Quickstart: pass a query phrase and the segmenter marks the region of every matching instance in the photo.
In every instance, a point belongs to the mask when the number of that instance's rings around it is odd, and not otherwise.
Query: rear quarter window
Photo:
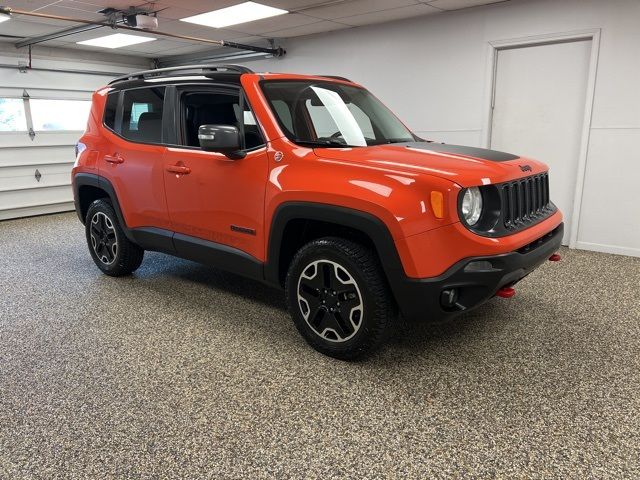
[[[118,104],[119,92],[113,92],[108,94],[104,113],[104,125],[110,129],[115,131],[116,113]]]

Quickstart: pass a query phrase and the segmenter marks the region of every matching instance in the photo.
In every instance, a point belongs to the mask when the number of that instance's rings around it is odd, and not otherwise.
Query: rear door
[[[107,141],[102,151],[99,167],[100,173],[111,182],[116,192],[128,228],[151,227],[171,229],[165,199],[163,158],[166,148],[163,144],[163,131],[162,127],[166,86],[137,88],[109,94],[119,96],[118,107],[111,134],[107,134]]]

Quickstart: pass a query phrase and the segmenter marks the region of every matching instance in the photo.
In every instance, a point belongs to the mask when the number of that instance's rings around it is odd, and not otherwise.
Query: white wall
[[[33,140],[24,132],[0,132],[0,220],[10,218],[69,210],[73,209],[70,174],[74,159],[74,146],[83,131],[47,132],[37,132]],[[22,74],[18,69],[2,66],[24,64],[27,60],[25,50],[18,51],[10,44],[0,44],[0,97],[21,98],[25,89],[31,98],[89,100],[93,91],[108,82],[113,76],[110,72],[117,74],[149,67],[148,61],[130,57],[110,55],[36,47],[33,56],[33,67],[39,68],[81,70],[106,73],[98,75],[83,73],[70,73],[46,71],[34,69]],[[36,170],[42,175],[39,182],[35,175]]]
[[[485,97],[489,77],[487,70],[488,42],[597,28],[601,29],[599,57],[577,247],[640,256],[640,202],[636,198],[640,174],[640,0],[515,0],[511,2],[290,40],[285,43],[288,53],[285,58],[247,62],[255,71],[278,71],[342,75],[367,86],[390,107],[419,135],[435,140],[472,145],[483,145],[482,129],[487,113]]]

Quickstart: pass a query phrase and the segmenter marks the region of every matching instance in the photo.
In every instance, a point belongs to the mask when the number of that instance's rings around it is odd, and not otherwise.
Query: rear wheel
[[[377,257],[369,248],[354,242],[339,238],[327,237],[309,243],[300,249],[291,262],[286,281],[286,295],[291,315],[298,330],[309,344],[322,353],[339,359],[353,359],[369,354],[379,347],[395,317],[395,306]]]
[[[89,207],[85,221],[86,237],[90,253],[97,266],[106,274],[112,276],[122,276],[130,274],[141,265],[144,254],[144,250],[128,240],[118,220],[112,205],[108,200],[100,199],[93,202]]]

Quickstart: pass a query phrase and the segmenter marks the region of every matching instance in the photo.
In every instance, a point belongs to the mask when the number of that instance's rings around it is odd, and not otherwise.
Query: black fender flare
[[[264,272],[266,282],[273,285],[280,285],[280,251],[284,232],[288,223],[293,220],[315,220],[339,225],[359,230],[370,238],[376,250],[388,281],[394,295],[398,299],[398,288],[405,276],[401,260],[392,236],[386,224],[379,218],[369,213],[345,207],[313,202],[285,202],[277,207],[274,213],[270,227],[267,249],[267,259]]]
[[[135,239],[131,231],[127,226],[119,203],[117,195],[113,186],[109,180],[97,174],[83,173],[77,173],[73,180],[73,191],[75,208],[78,216],[84,225],[85,219],[82,214],[80,200],[80,189],[84,186],[89,186],[97,188],[104,191],[109,198],[118,218],[120,224],[128,239],[136,244]]]

